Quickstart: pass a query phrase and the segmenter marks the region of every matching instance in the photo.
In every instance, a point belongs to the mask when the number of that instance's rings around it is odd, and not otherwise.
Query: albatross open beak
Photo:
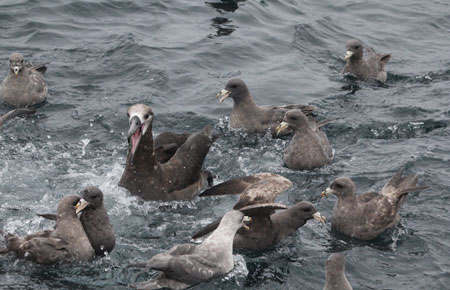
[[[351,51],[347,51],[345,55],[344,60],[346,61],[352,57],[354,53]]]
[[[251,217],[247,216],[244,216],[244,220],[243,218],[244,223],[250,223],[252,221]],[[243,224],[243,227],[247,230],[251,229],[250,228],[247,224]]]
[[[317,212],[313,214],[313,218],[317,221],[323,224],[327,223],[326,222],[326,218],[319,213],[321,212]]]
[[[220,98],[219,102],[222,103],[223,103],[224,100],[229,97],[229,96],[231,92],[224,89],[220,91],[216,96],[217,100],[218,99]]]
[[[13,70],[16,76],[17,76],[20,70],[20,67],[18,66],[13,66]]]
[[[80,199],[80,200],[75,207],[76,211],[76,213],[77,215],[89,205],[90,203],[84,199]]]
[[[279,135],[279,133],[286,129],[289,125],[288,123],[283,121],[284,122],[281,122],[279,126],[278,125],[276,129],[277,131],[277,135]]]
[[[321,193],[321,197],[324,198],[325,198],[333,194],[334,194],[334,190],[332,190],[329,186],[326,190]]]

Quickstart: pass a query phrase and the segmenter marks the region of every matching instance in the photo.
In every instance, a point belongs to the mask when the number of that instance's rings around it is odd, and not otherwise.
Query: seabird
[[[227,98],[231,97],[234,102],[230,118],[230,128],[239,129],[251,134],[256,133],[264,134],[270,129],[273,137],[292,134],[292,131],[288,130],[284,131],[281,135],[276,135],[276,128],[283,119],[285,112],[291,109],[300,109],[307,115],[312,117],[316,108],[310,105],[297,105],[271,106],[259,106],[254,102],[253,98],[248,89],[246,84],[240,78],[233,78],[228,81],[224,89],[219,92],[217,96],[221,103]]]
[[[387,229],[393,227],[399,222],[400,218],[398,212],[406,197],[407,193],[422,190],[428,188],[427,186],[416,186],[419,176],[414,174],[403,177],[403,169],[400,169],[384,186],[380,192],[367,192],[356,196],[356,187],[352,180],[346,177],[342,177],[335,179],[327,189],[322,194],[322,198],[332,194],[336,195],[338,199],[333,209],[331,225],[332,229],[351,237],[363,240],[371,240],[377,237]]]
[[[345,275],[345,257],[343,253],[334,253],[329,256],[326,262],[325,266],[326,278],[326,283],[323,290],[351,290],[353,289],[347,279]]]
[[[10,106],[17,107],[23,107],[35,105],[44,102],[46,99],[48,90],[43,76],[47,69],[45,65],[33,66],[26,66],[24,62],[24,58],[22,54],[18,53],[13,53],[10,57],[9,73],[8,74],[3,81],[0,90],[0,100],[1,100]]]
[[[193,285],[207,281],[227,273],[234,268],[233,251],[233,239],[237,230],[243,227],[249,228],[243,223],[251,220],[239,211],[233,210],[225,214],[216,230],[206,239],[200,245],[190,244],[183,244],[172,247],[170,250],[156,255],[146,262],[143,263],[128,265],[132,267],[143,267],[161,271],[155,278],[148,282],[132,285],[130,286],[140,289],[158,289],[162,288],[179,289],[184,289]]]
[[[6,247],[0,250],[0,254],[4,254],[10,252],[15,252],[19,258],[23,258],[41,264],[51,264],[63,261],[88,261],[92,259],[94,255],[94,251],[80,221],[77,216],[89,203],[85,201],[80,202],[80,196],[66,196],[58,203],[56,225],[54,230],[47,230],[23,237],[19,237],[11,234],[6,234]]]
[[[334,156],[333,151],[324,132],[320,130],[321,127],[329,122],[329,119],[318,123],[314,120],[310,120],[304,115],[302,111],[298,109],[286,111],[283,121],[277,129],[277,132],[281,132],[286,129],[292,129],[294,132],[292,139],[284,153],[284,162],[288,168],[295,170],[308,170],[332,163]]]
[[[202,171],[202,166],[206,156],[212,144],[212,135],[211,128],[207,125],[202,131],[190,135],[187,139],[176,151],[169,161],[163,164],[157,161],[152,133],[152,124],[154,116],[151,107],[141,104],[131,106],[128,110],[128,114],[130,125],[128,133],[129,147],[125,168],[119,183],[119,186],[126,188],[133,194],[139,196],[145,200],[162,200],[166,201],[175,200],[190,200],[203,188],[206,183],[211,183],[211,173]]]
[[[104,206],[103,200],[104,196],[102,191],[98,187],[92,186],[87,186],[81,193],[82,201],[86,201],[89,203],[82,213],[81,212],[80,220],[92,246],[97,256],[105,256],[106,253],[110,253],[113,249],[116,241],[113,227],[110,222],[107,212]],[[56,220],[56,215],[52,214],[37,214],[40,216],[47,219]]]
[[[311,203],[304,201],[298,203],[289,208],[285,205],[274,202],[278,195],[292,186],[292,182],[285,178],[279,175],[271,173],[261,173],[227,181],[221,184],[214,186],[203,192],[200,196],[207,196],[229,194],[240,194],[239,200],[233,208],[235,210],[240,210],[246,215],[252,218],[251,226],[249,231],[245,231],[239,230],[236,234],[234,241],[234,248],[242,248],[254,250],[263,250],[272,246],[293,234],[310,219],[315,219],[323,223],[324,219]],[[216,228],[220,221],[220,219],[206,226],[194,234],[192,238],[196,239],[209,233]],[[275,209],[280,211],[275,213]]]
[[[384,68],[386,64],[389,60],[392,54],[378,54],[372,49],[366,46],[366,50],[368,54],[365,58],[363,55],[363,44],[359,40],[353,39],[347,41],[346,45],[347,51],[344,59],[346,63],[343,70],[344,75],[348,73],[360,78],[367,80],[377,80],[382,82],[386,82],[387,74]]]

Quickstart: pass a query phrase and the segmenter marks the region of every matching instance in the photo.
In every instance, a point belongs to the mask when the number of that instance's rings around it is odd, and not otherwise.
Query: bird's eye
[[[128,112],[127,115],[128,119],[130,116]]]
[[[149,118],[149,114],[147,114],[143,116],[145,117],[143,118],[148,119]]]
[[[25,60],[21,60],[21,63],[25,62],[23,61]]]
[[[306,208],[305,210],[306,212],[310,212],[311,210],[311,208]]]
[[[236,87],[237,89],[237,85],[232,85],[231,88],[235,89]]]
[[[338,188],[343,188],[344,187],[343,184],[337,183],[334,185]]]
[[[297,117],[291,117],[291,120],[296,121],[297,119]]]
[[[360,49],[360,46],[358,45],[354,47],[356,50]]]

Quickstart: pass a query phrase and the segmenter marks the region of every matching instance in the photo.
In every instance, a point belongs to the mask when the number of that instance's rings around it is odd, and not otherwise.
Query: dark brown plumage
[[[284,153],[284,162],[288,168],[295,170],[307,170],[333,163],[334,155],[326,134],[319,128],[329,122],[326,120],[318,123],[314,120],[308,120],[301,110],[296,109],[287,111],[284,117],[283,121],[280,125],[279,132],[288,128],[294,131],[294,135]]]
[[[0,100],[13,107],[23,107],[30,106],[44,102],[47,96],[47,88],[43,76],[47,69],[45,65],[35,66],[26,66],[24,62],[24,57],[19,53],[13,53],[10,57],[9,73],[8,74],[3,81],[0,90]]]
[[[345,57],[346,63],[343,70],[343,74],[349,73],[357,77],[367,80],[377,80],[382,82],[386,82],[387,74],[384,68],[386,64],[389,60],[392,54],[377,54],[373,49],[366,47],[367,55],[368,56],[364,57],[363,52],[363,44],[358,40],[353,39],[346,42],[347,51]]]
[[[200,195],[205,196],[229,194],[240,194],[239,200],[233,208],[241,211],[252,218],[249,231],[239,230],[236,234],[233,247],[238,248],[244,248],[254,250],[264,250],[274,245],[293,233],[310,219],[316,219],[323,222],[322,217],[311,203],[305,201],[300,202],[289,208],[282,204],[274,203],[277,196],[282,192],[292,186],[292,182],[285,178],[279,175],[270,173],[260,173],[254,175],[227,181],[221,184],[211,187]],[[193,235],[194,239],[206,235],[216,228],[220,221],[220,219],[208,225],[201,229]],[[275,214],[275,210],[281,210]]]
[[[270,129],[273,137],[279,137],[276,133],[276,128],[283,119],[285,112],[291,109],[300,109],[307,115],[312,117],[315,107],[308,105],[295,105],[273,106],[259,106],[254,102],[253,98],[248,89],[246,84],[240,78],[233,78],[228,81],[225,87],[221,92],[217,94],[217,98],[220,98],[221,104],[226,98],[231,97],[234,102],[232,111],[230,117],[230,128],[239,129],[249,133],[260,133],[264,134]],[[287,130],[280,135],[288,135],[292,133],[291,131]]]
[[[191,134],[183,144],[178,148],[173,156],[165,163],[160,163],[156,158],[152,133],[152,123],[154,115],[150,107],[142,104],[132,105],[128,110],[128,114],[130,121],[130,128],[128,133],[129,145],[129,149],[125,168],[120,181],[119,185],[129,190],[132,194],[137,195],[146,200],[188,200],[193,198],[205,184],[211,181],[211,174],[207,172],[202,172],[202,166],[205,158],[212,144],[212,133],[210,127],[206,126],[203,131]]]
[[[355,184],[347,177],[336,178],[321,196],[327,196],[333,194],[337,196],[338,200],[334,206],[331,225],[333,229],[346,235],[363,240],[371,240],[377,237],[387,229],[393,227],[398,223],[400,218],[398,212],[406,197],[407,193],[428,188],[427,186],[416,186],[418,180],[418,176],[414,174],[413,175],[403,176],[403,169],[400,169],[386,184],[379,193],[371,192],[367,192],[357,196]]]
[[[64,261],[90,261],[93,257],[94,251],[77,215],[77,213],[85,208],[88,204],[87,202],[79,205],[80,197],[76,196],[67,196],[58,203],[56,226],[54,230],[47,230],[23,237],[19,237],[9,234],[6,237],[6,248],[0,249],[0,253],[3,254],[10,252],[15,252],[19,258],[23,258],[41,264],[51,264]]]

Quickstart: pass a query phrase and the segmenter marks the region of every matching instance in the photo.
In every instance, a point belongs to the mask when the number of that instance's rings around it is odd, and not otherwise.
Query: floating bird
[[[325,266],[326,278],[326,283],[323,290],[351,290],[353,289],[347,279],[345,275],[345,257],[343,253],[334,253],[329,256],[326,262]]]
[[[17,107],[23,107],[35,105],[44,102],[46,99],[48,90],[43,76],[47,69],[45,65],[33,66],[26,66],[24,62],[24,58],[22,54],[18,53],[13,53],[10,57],[9,73],[8,74],[3,81],[0,90],[0,100],[1,100],[10,106]]]
[[[270,129],[272,136],[275,137],[292,134],[292,131],[288,130],[284,131],[281,135],[276,135],[276,128],[283,119],[285,112],[291,109],[300,109],[307,115],[311,117],[315,116],[313,112],[316,108],[310,105],[295,105],[273,106],[259,106],[254,102],[253,98],[248,89],[246,84],[240,78],[233,78],[228,81],[224,89],[217,94],[217,98],[220,98],[220,103],[222,103],[226,98],[231,97],[234,102],[230,118],[230,128],[239,129],[251,134],[256,133],[265,134]]]
[[[130,127],[128,133],[129,147],[127,159],[125,168],[119,183],[119,186],[126,188],[133,194],[139,196],[145,200],[162,200],[166,201],[175,200],[189,200],[193,198],[206,183],[212,183],[211,173],[202,171],[202,166],[206,156],[212,144],[213,140],[211,129],[208,125],[204,127],[203,131],[191,134],[183,144],[179,146],[174,155],[165,163],[157,162],[152,133],[152,124],[154,116],[151,107],[141,104],[131,106],[128,110],[128,115],[130,122]]]
[[[368,54],[365,58],[363,55],[363,44],[358,40],[353,39],[346,42],[347,51],[344,58],[346,62],[343,71],[344,75],[348,73],[360,78],[367,80],[377,80],[382,82],[386,82],[387,74],[384,68],[386,64],[389,60],[392,54],[378,54],[372,49],[366,46],[366,50]]]
[[[292,182],[285,178],[279,175],[271,173],[261,173],[227,181],[221,184],[214,186],[203,192],[200,196],[207,196],[229,194],[240,194],[239,200],[233,208],[235,210],[239,210],[252,218],[251,229],[248,231],[239,230],[236,234],[234,241],[234,248],[242,248],[254,250],[263,250],[272,246],[293,234],[310,219],[315,219],[321,222],[325,222],[324,219],[311,203],[304,201],[298,203],[289,208],[285,205],[274,202],[278,195],[292,186]],[[206,226],[194,234],[192,238],[196,239],[209,233],[215,229],[220,222],[220,219]],[[275,210],[282,210],[275,213]]]
[[[80,220],[92,246],[97,256],[105,256],[106,253],[110,253],[113,249],[116,241],[113,227],[110,222],[108,215],[103,203],[104,194],[98,187],[92,186],[87,186],[81,193],[82,197],[82,201],[86,201],[89,203],[82,213],[81,212]],[[40,216],[47,219],[56,220],[56,215],[50,214],[37,214]]]
[[[19,258],[23,258],[41,264],[51,264],[63,261],[88,261],[92,259],[94,255],[94,251],[80,221],[77,216],[89,203],[85,201],[80,202],[80,197],[76,196],[67,196],[58,203],[56,226],[54,230],[47,230],[23,237],[18,237],[11,234],[6,234],[6,248],[0,249],[0,254],[4,254],[10,252],[15,252]]]
[[[158,289],[162,288],[179,289],[184,289],[193,285],[207,281],[219,276],[226,274],[234,268],[233,251],[233,239],[236,231],[243,226],[248,227],[243,223],[251,220],[239,211],[233,210],[225,214],[216,230],[206,239],[200,245],[190,244],[183,244],[175,246],[168,251],[156,255],[146,262],[138,264],[133,264],[128,266],[135,267],[143,267],[161,271],[155,278],[148,282],[132,285],[130,286],[140,289]]]
[[[380,192],[367,192],[357,196],[355,184],[348,177],[342,177],[335,179],[327,189],[322,194],[322,198],[333,194],[339,197],[333,209],[331,228],[348,236],[364,240],[371,240],[377,237],[387,229],[393,227],[399,222],[400,218],[398,212],[406,197],[407,193],[422,190],[428,188],[427,186],[416,186],[419,176],[414,174],[403,177],[403,169],[400,169],[385,185]]]
[[[277,129],[277,132],[281,132],[286,129],[292,129],[295,133],[284,154],[284,162],[288,168],[295,170],[306,170],[311,169],[332,163],[334,156],[333,151],[324,132],[319,129],[331,120],[326,120],[318,123],[314,120],[308,120],[301,110],[295,109],[286,112],[283,121]]]

